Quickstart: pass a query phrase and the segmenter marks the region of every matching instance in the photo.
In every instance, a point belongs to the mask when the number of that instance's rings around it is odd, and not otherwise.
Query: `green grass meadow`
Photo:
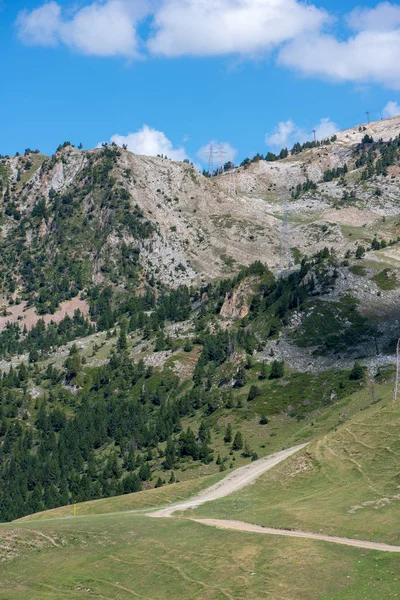
[[[360,411],[334,431],[312,443],[303,450],[261,477],[251,486],[220,500],[208,503],[196,509],[195,515],[219,518],[230,518],[272,527],[298,529],[328,534],[396,544],[400,544],[400,406],[394,405],[388,392],[387,400]]]
[[[398,578],[400,570],[400,556],[333,545],[328,543],[218,530],[182,519],[155,519],[128,514],[120,514],[15,524],[0,527],[3,550],[0,565],[0,597],[4,600],[56,600],[90,598],[120,600],[135,598],[158,600],[284,599],[289,600],[390,600],[399,598]],[[7,543],[13,550],[12,556],[4,559],[4,547]]]
[[[79,504],[74,518],[72,506],[52,510],[12,523],[0,525],[0,600],[77,600],[83,598],[118,600],[137,598],[148,600],[400,600],[400,555],[343,546],[319,541],[219,530],[192,521],[180,515],[169,519],[155,519],[144,515],[145,509],[168,504],[194,495],[226,474],[218,473],[211,476],[190,480],[135,494]],[[258,479],[254,484],[226,498],[206,504],[183,515],[236,519],[270,526],[311,531],[395,544],[400,544],[400,436],[400,407],[392,403],[390,385],[378,386],[375,403],[371,404],[368,389],[363,388],[354,394],[351,408],[344,400],[315,418],[315,433],[309,446]]]

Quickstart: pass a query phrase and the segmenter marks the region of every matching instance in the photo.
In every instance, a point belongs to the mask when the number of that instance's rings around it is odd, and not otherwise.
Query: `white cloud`
[[[266,144],[280,149],[285,148],[289,143],[295,133],[298,129],[294,122],[290,119],[288,120],[279,122],[272,134],[266,134],[265,139]]]
[[[299,36],[281,48],[278,58],[280,64],[293,68],[305,75],[320,77],[339,82],[362,82],[382,84],[393,89],[400,89],[400,5],[384,2],[371,9],[364,8],[353,11],[346,18],[348,24],[356,33],[344,40],[338,39],[332,35],[320,33],[313,37]]]
[[[17,18],[17,26],[20,39],[26,44],[47,46],[62,43],[82,53],[103,56],[121,55],[131,57],[135,55],[139,44],[136,33],[137,24],[145,16],[151,14],[153,18],[153,30],[148,42],[149,52],[166,56],[244,54],[252,55],[272,48],[303,33],[318,30],[329,18],[327,12],[297,0],[93,0],[81,9],[77,9],[68,17],[63,14],[60,1],[52,0],[31,11],[22,11]]]
[[[51,46],[57,44],[59,40],[58,33],[61,20],[61,7],[55,2],[49,2],[40,7],[29,12],[25,10],[19,14],[16,24],[18,28],[18,33],[19,37],[25,44],[30,45]]]
[[[134,153],[139,155],[152,156],[163,155],[177,161],[182,161],[187,158],[186,152],[184,148],[174,148],[172,143],[163,132],[159,131],[148,126],[144,125],[140,130],[134,133],[130,133],[125,136],[116,134],[112,136],[110,141],[122,147],[125,143],[129,150]]]
[[[301,38],[290,43],[280,51],[279,62],[286,66],[292,67],[304,74],[324,77],[338,81],[365,82],[382,83],[389,87],[396,89],[400,88],[400,30],[395,30],[388,32],[380,32],[364,31],[347,41],[341,42],[330,36],[320,36],[313,39]]]
[[[396,27],[400,26],[400,6],[389,2],[382,2],[372,9],[359,7],[355,9],[348,15],[346,19],[349,26],[356,31],[368,30],[377,31],[383,31],[390,30]]]
[[[291,119],[279,122],[272,133],[265,135],[265,142],[267,145],[279,150],[286,147],[290,148],[297,142],[304,143],[307,141],[312,141],[314,138],[314,128],[316,131],[316,137],[318,141],[332,136],[339,129],[337,125],[328,118],[322,118],[318,124],[316,124],[309,132],[304,128],[299,126]]]
[[[322,118],[319,123],[315,125],[314,129],[316,130],[316,136],[317,140],[322,140],[327,138],[338,132],[339,128],[337,124],[332,121],[328,118]]]
[[[130,20],[126,5],[118,0],[114,0],[103,4],[95,3],[80,10],[72,20],[63,23],[61,30],[61,41],[85,54],[91,54],[99,56],[109,56],[118,55],[131,56],[135,55],[137,48],[136,35],[134,25]]]
[[[50,0],[35,10],[21,12],[16,22],[19,37],[25,44],[48,46],[63,44],[86,55],[139,57],[141,45],[149,55],[162,55],[167,57],[239,55],[254,59],[273,49],[278,49],[278,64],[291,68],[306,76],[323,78],[334,82],[373,83],[400,90],[400,3],[380,2],[373,8],[358,8],[343,17],[343,21],[351,28],[350,35],[338,37],[330,33],[328,27],[334,19],[324,10],[300,0],[86,0],[85,6],[67,15],[61,8],[62,1]],[[147,39],[139,40],[137,30],[144,16],[151,16],[152,20]]]
[[[400,114],[400,106],[397,102],[393,101],[389,101],[384,108],[382,112],[383,119],[384,118],[390,118],[396,116]]]
[[[129,0],[106,0],[93,2],[77,11],[69,18],[63,16],[60,5],[53,1],[45,4],[30,12],[24,11],[18,16],[17,23],[19,37],[25,44],[47,46],[62,43],[83,54],[101,56],[119,56],[134,57],[138,52],[138,41],[135,28],[137,23],[146,13],[146,0],[141,0],[133,6]]]
[[[252,54],[271,49],[286,40],[292,39],[302,33],[317,29],[328,19],[327,12],[295,0],[164,0],[154,17],[156,31],[148,44],[151,52],[171,57],[186,55],[206,56],[232,54],[230,53]]]
[[[224,164],[229,161],[233,162],[237,154],[237,149],[233,148],[228,142],[220,142],[216,140],[211,140],[208,144],[200,148],[196,153],[197,157],[201,160],[203,164],[208,164],[210,156],[210,148],[212,145],[213,153],[213,159],[215,168],[220,164]]]

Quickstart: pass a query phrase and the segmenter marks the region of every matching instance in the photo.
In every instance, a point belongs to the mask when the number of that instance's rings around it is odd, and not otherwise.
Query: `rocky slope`
[[[174,162],[164,158],[137,156],[125,150],[110,147],[91,151],[80,151],[65,143],[50,159],[35,153],[0,160],[1,243],[5,269],[15,260],[11,291],[4,276],[1,284],[5,305],[21,290],[21,299],[34,303],[41,289],[29,290],[26,274],[32,262],[51,265],[62,260],[62,252],[73,257],[82,280],[80,287],[72,285],[78,273],[62,273],[69,293],[56,293],[57,301],[51,311],[89,285],[113,283],[123,289],[135,278],[137,287],[150,280],[161,285],[172,286],[198,284],[232,274],[242,266],[260,260],[273,268],[279,268],[281,247],[282,201],[288,198],[288,215],[291,244],[295,258],[313,254],[328,245],[340,256],[362,244],[368,246],[375,236],[388,242],[399,234],[398,211],[398,192],[400,184],[400,171],[397,158],[384,174],[373,175],[362,181],[363,167],[357,166],[357,158],[370,150],[370,144],[364,144],[365,136],[388,142],[400,135],[400,116],[338,133],[333,143],[308,149],[273,163],[262,160],[213,178],[204,177],[188,164]],[[325,172],[347,165],[347,175],[324,182]],[[57,280],[62,267],[52,271],[49,267],[43,276]],[[294,191],[312,181],[315,189]],[[373,162],[379,160],[380,148],[374,150]],[[36,278],[42,276],[42,272],[33,269]]]

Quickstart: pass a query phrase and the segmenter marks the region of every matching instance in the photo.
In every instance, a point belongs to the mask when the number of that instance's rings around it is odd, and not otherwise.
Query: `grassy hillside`
[[[131,494],[86,502],[77,504],[76,509],[76,516],[81,517],[93,515],[101,515],[111,513],[122,513],[125,511],[139,511],[152,508],[159,507],[184,500],[198,493],[202,490],[214,484],[224,476],[223,472],[217,474],[189,480],[173,484],[160,488],[154,488]],[[20,519],[19,522],[36,521],[66,517],[70,517],[74,515],[74,508],[72,504],[54,509],[34,514]]]
[[[229,531],[220,531],[182,519],[152,519],[131,511],[167,504],[194,495],[224,474],[212,476],[124,496],[77,505],[77,519],[72,517],[72,506],[60,508],[0,527],[0,593],[9,600],[39,597],[44,600],[68,597],[121,598],[138,597],[155,600],[182,598],[216,600],[226,598],[311,600],[398,599],[399,556],[311,541],[287,539]],[[227,498],[203,505],[195,511],[196,515],[238,519],[278,527],[314,531],[399,544],[399,472],[398,468],[400,409],[391,402],[391,385],[384,384],[376,388],[375,403],[371,404],[370,390],[360,389],[349,402],[345,400],[325,412],[315,424],[318,439],[300,453],[276,467],[249,487]],[[333,430],[324,436],[323,427]]]
[[[196,515],[235,519],[280,528],[300,529],[315,532],[398,544],[400,540],[400,468],[399,464],[400,448],[399,428],[400,424],[400,406],[392,403],[390,390],[382,400],[348,419],[335,431],[310,444],[305,450],[258,479],[254,485],[229,497],[202,506],[195,511]]]
[[[319,542],[218,530],[180,518],[154,519],[132,511],[166,504],[192,495],[224,474],[214,476],[123,496],[77,505],[78,517],[73,519],[71,506],[49,511],[18,522],[0,525],[0,596],[12,600],[29,599],[58,600],[67,596],[75,600],[86,597],[122,599],[136,597],[152,600],[220,600],[224,599],[329,600],[399,600],[398,574],[400,569],[400,556]],[[318,439],[299,454],[283,463],[239,493],[197,509],[195,514],[224,518],[232,518],[285,528],[301,528],[314,531],[392,543],[399,543],[398,504],[399,472],[398,468],[400,409],[391,402],[391,385],[377,386],[374,404],[368,390],[361,388],[352,398],[326,410],[315,423]],[[322,435],[324,426],[332,432]]]
[[[352,600],[363,598],[370,600],[393,600],[398,598],[399,556],[336,546],[319,542],[274,538],[258,535],[219,531],[189,521],[153,519],[122,514],[1,526],[0,594],[2,598],[24,600],[35,598],[46,600],[93,598],[127,599],[136,597],[154,600],[206,600],[241,599]]]

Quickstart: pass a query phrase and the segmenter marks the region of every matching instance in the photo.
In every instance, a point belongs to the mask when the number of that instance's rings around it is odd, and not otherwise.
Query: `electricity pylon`
[[[396,403],[398,394],[400,377],[400,339],[399,339],[397,344],[396,357],[396,377],[394,395],[394,400]]]
[[[214,151],[213,144],[211,141],[209,149],[209,159],[208,168],[209,176],[212,177],[213,177],[214,173]]]
[[[282,204],[283,217],[281,229],[281,258],[280,264],[281,278],[286,268],[290,269],[292,265],[291,254],[291,245],[289,223],[289,203],[287,198],[285,198]]]

